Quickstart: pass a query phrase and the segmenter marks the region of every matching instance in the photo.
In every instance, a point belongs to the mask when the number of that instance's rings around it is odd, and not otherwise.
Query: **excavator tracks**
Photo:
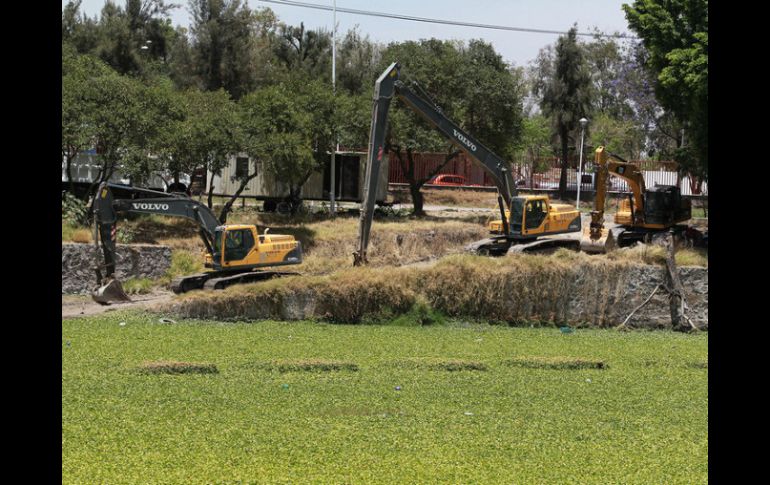
[[[236,273],[225,271],[214,271],[175,278],[171,284],[172,292],[179,294],[198,289],[208,289],[219,290],[224,289],[231,285],[263,281],[277,277],[295,275],[300,273],[288,272],[266,271],[247,271]]]
[[[231,285],[263,281],[277,277],[293,275],[297,275],[300,273],[286,272],[264,271],[253,271],[251,272],[210,279],[206,281],[203,287],[205,289],[221,290]]]
[[[577,251],[580,247],[580,240],[568,237],[550,236],[542,237],[532,241],[519,241],[511,240],[503,236],[498,236],[477,241],[466,246],[465,250],[474,254],[489,256],[503,256],[507,254],[524,253],[546,253],[555,251],[560,248],[564,248]]]

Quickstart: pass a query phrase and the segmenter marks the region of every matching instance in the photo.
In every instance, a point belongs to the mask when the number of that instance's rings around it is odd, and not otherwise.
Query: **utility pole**
[[[582,182],[582,165],[584,146],[584,140],[585,128],[588,122],[587,118],[581,118],[579,122],[581,126],[581,138],[579,159],[577,179],[577,186],[576,207],[579,214],[580,208],[580,194]]]
[[[336,144],[336,129],[334,132],[335,145],[332,150],[330,169],[330,212],[333,217],[336,213],[336,202],[335,198],[336,180],[336,160],[335,160],[338,149],[338,144]],[[336,99],[336,16],[336,0],[333,0],[333,32],[332,55],[332,77],[333,93]],[[336,110],[336,102],[335,104],[335,112]]]

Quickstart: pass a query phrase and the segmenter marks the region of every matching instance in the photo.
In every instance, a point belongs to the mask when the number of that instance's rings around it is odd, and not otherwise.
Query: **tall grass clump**
[[[316,314],[325,320],[340,323],[376,323],[391,319],[395,316],[404,314],[414,307],[416,300],[416,294],[404,281],[406,271],[394,269],[357,268],[335,274],[328,278],[325,283],[316,287],[317,301]]]

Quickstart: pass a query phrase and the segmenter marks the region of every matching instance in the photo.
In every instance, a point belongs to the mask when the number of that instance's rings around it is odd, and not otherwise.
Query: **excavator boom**
[[[358,249],[354,254],[354,266],[367,263],[367,251],[375,203],[376,190],[382,158],[385,154],[385,138],[387,118],[391,100],[395,95],[447,138],[452,143],[481,165],[493,180],[498,190],[498,199],[505,233],[509,232],[509,221],[504,217],[506,207],[510,210],[512,200],[518,193],[507,163],[442,113],[438,107],[416,94],[399,79],[400,65],[395,61],[382,74],[375,83],[373,112],[364,185],[363,201],[359,229]]]

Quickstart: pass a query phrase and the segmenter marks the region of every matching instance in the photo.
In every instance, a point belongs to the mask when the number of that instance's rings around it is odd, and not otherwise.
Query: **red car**
[[[465,177],[460,175],[450,174],[440,174],[435,176],[430,180],[426,183],[434,185],[453,186],[467,186],[469,185]]]

